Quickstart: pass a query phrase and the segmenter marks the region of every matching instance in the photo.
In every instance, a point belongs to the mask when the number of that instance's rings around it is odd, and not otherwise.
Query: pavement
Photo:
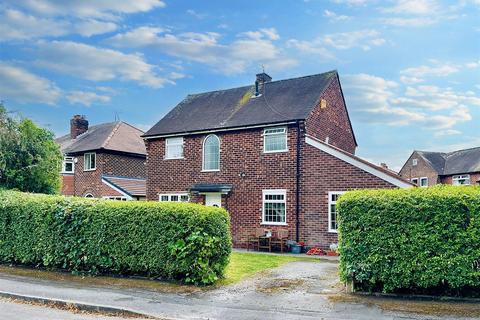
[[[320,260],[292,262],[245,280],[237,284],[216,288],[176,292],[135,288],[121,288],[105,285],[82,284],[73,282],[50,280],[0,273],[0,295],[13,294],[20,296],[35,297],[93,306],[100,308],[125,310],[140,314],[166,319],[298,319],[356,319],[360,320],[391,319],[480,319],[480,306],[466,303],[411,301],[354,296],[346,294],[343,287],[338,281],[338,263],[329,261],[321,261]],[[49,319],[44,316],[36,319]],[[9,309],[8,303],[4,308]]]

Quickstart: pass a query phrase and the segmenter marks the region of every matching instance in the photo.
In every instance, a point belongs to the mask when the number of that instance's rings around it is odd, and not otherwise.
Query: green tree
[[[51,131],[41,128],[36,125],[29,119],[23,119],[18,121],[9,116],[3,104],[0,104],[0,188],[16,189],[27,192],[46,193],[52,194],[58,193],[60,186],[60,173],[62,157],[59,147],[54,140],[54,135]]]

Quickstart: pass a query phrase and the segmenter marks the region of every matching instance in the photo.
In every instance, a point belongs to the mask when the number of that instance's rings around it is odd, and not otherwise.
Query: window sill
[[[218,169],[216,170],[203,170],[200,172],[220,172],[220,170]]]
[[[259,225],[266,225],[281,226],[288,226],[288,224],[287,223],[283,223],[267,222],[263,222]]]
[[[265,151],[264,149],[263,153],[265,154],[280,153],[285,153],[289,151],[287,148],[286,150],[270,151]]]
[[[338,234],[338,230],[328,230],[329,233],[333,233]]]
[[[74,172],[65,172],[64,171],[60,172],[61,174],[74,175]]]
[[[96,171],[96,168],[92,169],[85,169],[82,171],[86,172],[91,171]]]
[[[170,158],[164,157],[163,161],[164,160],[181,160],[186,158],[184,157],[180,157]]]

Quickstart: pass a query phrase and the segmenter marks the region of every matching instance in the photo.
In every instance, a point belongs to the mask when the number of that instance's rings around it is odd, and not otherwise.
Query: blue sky
[[[357,154],[375,163],[385,162],[398,170],[413,149],[445,151],[480,146],[480,1],[393,0],[389,1],[359,0],[259,1],[178,1],[143,0],[129,1],[103,0],[15,0],[0,3],[0,97],[10,111],[16,111],[59,134],[67,133],[69,119],[74,114],[85,114],[92,124],[115,120],[115,113],[123,120],[146,130],[156,122],[188,94],[233,87],[252,83],[262,64],[274,80],[338,70],[359,146]]]

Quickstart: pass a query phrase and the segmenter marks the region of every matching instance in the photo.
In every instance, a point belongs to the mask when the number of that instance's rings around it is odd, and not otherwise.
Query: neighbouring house
[[[421,187],[426,187],[438,184],[465,185],[480,185],[480,147],[476,147],[447,153],[440,152],[414,151],[408,159],[400,171],[400,175],[414,184]]]
[[[84,116],[76,115],[70,120],[70,133],[56,139],[64,156],[62,168],[62,187],[61,191],[63,195],[93,198],[105,198],[115,200],[145,200],[146,194],[145,167],[146,155],[145,146],[142,136],[144,132],[122,121],[94,125],[90,127]]]
[[[288,229],[290,239],[305,241],[307,245],[327,247],[337,241],[336,203],[338,196],[348,190],[363,188],[398,188],[411,187],[410,183],[389,170],[372,164],[354,155],[357,144],[350,121],[337,72],[332,72],[278,81],[274,81],[265,73],[258,74],[254,85],[224,90],[189,95],[144,135],[147,151],[147,199],[161,201],[191,201],[225,208],[231,213],[233,244],[240,247],[249,235],[255,232],[256,228]]]

